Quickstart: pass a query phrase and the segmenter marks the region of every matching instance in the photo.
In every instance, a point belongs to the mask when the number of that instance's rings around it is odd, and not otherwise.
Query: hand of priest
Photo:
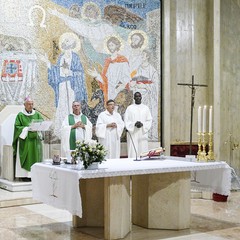
[[[83,128],[84,130],[85,126],[81,121],[79,121],[73,125],[72,128]]]
[[[135,126],[138,128],[140,128],[144,125],[139,121],[138,120],[135,124]]]
[[[107,124],[107,127],[113,128],[117,128],[117,124],[113,122],[114,123]]]

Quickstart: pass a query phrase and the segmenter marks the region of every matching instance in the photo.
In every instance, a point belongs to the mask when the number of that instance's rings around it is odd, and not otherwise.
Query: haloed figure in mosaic
[[[48,11],[49,13],[58,17],[64,21],[65,23],[72,31],[88,40],[95,51],[101,53],[105,53],[104,50],[104,39],[108,36],[116,33],[112,25],[107,22],[101,18],[101,11],[99,7],[96,3],[91,2],[87,2],[82,6],[81,17],[82,18],[74,18],[66,15],[57,11],[58,10],[49,9]]]
[[[147,47],[148,43],[148,39],[147,34],[143,31],[139,30],[135,30],[131,32],[128,37],[128,42],[130,45],[129,53],[128,53],[127,57],[129,61],[130,66],[131,76],[132,78],[135,77],[136,73],[137,70],[142,63],[142,50],[143,50]]]
[[[130,89],[134,92],[140,92],[142,96],[142,103],[148,106],[150,110],[151,114],[153,118],[151,130],[150,128],[149,132],[149,139],[153,141],[158,141],[158,121],[159,105],[159,101],[160,83],[159,85],[160,80],[157,71],[149,61],[150,59],[150,53],[149,51],[145,49],[142,53],[142,63],[137,69],[135,77],[133,77],[131,82],[130,85]]]
[[[114,99],[120,91],[122,91],[130,81],[130,73],[129,64],[127,58],[122,55],[118,53],[121,47],[122,47],[122,43],[119,37],[115,36],[111,36],[106,39],[105,40],[106,45],[105,46],[106,49],[111,56],[105,59],[103,70],[101,74],[96,71],[96,69],[92,70],[89,70],[88,73],[98,80],[103,91],[105,96],[105,99]]]
[[[56,112],[54,126],[54,133],[60,138],[60,130],[62,122],[66,115],[70,114],[72,102],[75,100],[79,101],[86,100],[87,102],[87,93],[83,67],[81,63],[80,58],[77,52],[80,50],[81,45],[78,36],[73,33],[64,33],[59,40],[59,45],[62,52],[59,57],[56,65],[51,65],[49,61],[47,61],[48,65],[48,78],[49,84],[53,89],[55,93],[55,100]]]

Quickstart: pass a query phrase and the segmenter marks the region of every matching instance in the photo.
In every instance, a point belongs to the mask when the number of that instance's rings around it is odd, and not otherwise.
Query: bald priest
[[[33,101],[30,97],[26,97],[24,101],[24,109],[17,114],[14,126],[14,133],[12,147],[13,145],[13,154],[16,165],[15,168],[15,178],[21,178],[26,180],[31,178],[30,170],[32,165],[37,162],[42,162],[42,139],[41,132],[33,131],[29,128],[30,124],[34,121],[39,121],[43,120],[42,115],[33,109]]]

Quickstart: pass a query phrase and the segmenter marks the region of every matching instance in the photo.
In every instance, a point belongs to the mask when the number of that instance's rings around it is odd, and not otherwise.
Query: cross
[[[17,69],[17,67],[16,63],[10,63],[7,65],[7,69],[6,70],[9,74],[10,75],[15,74]]]
[[[194,84],[194,75],[192,75],[192,83],[178,83],[177,85],[187,86],[191,88],[192,89],[191,98],[191,112],[190,129],[190,144],[189,153],[191,156],[192,152],[192,132],[193,116],[193,112],[195,97],[196,87],[207,87],[207,85],[201,84]]]

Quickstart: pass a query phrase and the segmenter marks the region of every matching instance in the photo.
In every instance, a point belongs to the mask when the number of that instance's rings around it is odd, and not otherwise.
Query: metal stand
[[[192,83],[190,84],[182,83],[178,83],[178,85],[186,86],[190,87],[192,91],[191,94],[191,112],[190,129],[190,144],[189,153],[191,156],[192,152],[192,131],[193,115],[193,110],[194,106],[195,98],[196,87],[207,87],[207,85],[199,84],[194,84],[194,75],[192,75]]]

